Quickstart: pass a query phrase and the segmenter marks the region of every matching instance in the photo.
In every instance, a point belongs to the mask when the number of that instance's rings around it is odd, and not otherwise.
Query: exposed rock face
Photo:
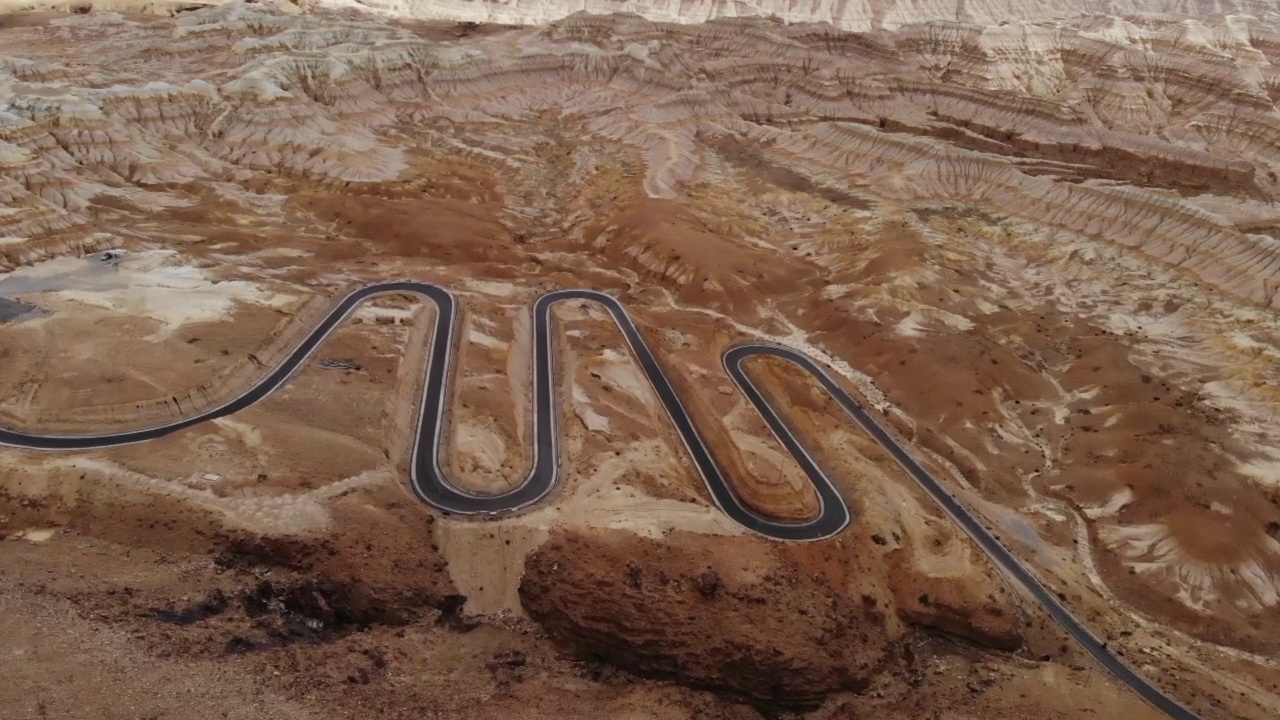
[[[1171,13],[1195,15],[1220,12],[1261,14],[1280,11],[1280,4],[1272,0],[1109,0],[1105,2],[1074,2],[1070,0],[855,0],[851,2],[823,1],[801,4],[776,0],[749,0],[740,3],[723,0],[694,0],[677,3],[654,0],[514,0],[509,2],[494,0],[383,0],[357,3],[353,0],[319,0],[318,4],[335,7],[357,7],[400,17],[425,18],[508,23],[546,23],[579,11],[597,14],[633,13],[652,20],[681,23],[697,23],[724,17],[777,17],[789,22],[827,22],[846,30],[894,29],[915,22],[942,20],[995,24],[1014,18],[1032,21],[1074,17],[1089,13]]]
[[[1070,25],[980,27],[951,22],[908,26],[896,33],[841,34],[827,27],[726,21],[695,27],[656,24],[632,18],[574,16],[513,45],[498,40],[465,50],[382,24],[274,14],[242,5],[228,5],[182,16],[168,39],[110,15],[63,21],[66,32],[150,47],[152,81],[121,85],[103,76],[81,76],[51,60],[6,59],[0,134],[0,199],[11,209],[0,222],[5,235],[31,241],[0,246],[9,266],[48,246],[93,245],[86,208],[93,198],[113,197],[162,208],[183,204],[157,187],[246,173],[277,173],[346,184],[396,181],[412,170],[412,158],[389,134],[402,124],[515,122],[551,108],[595,137],[631,148],[645,161],[644,190],[654,198],[673,198],[715,173],[698,139],[733,138],[762,148],[761,160],[791,167],[814,183],[851,188],[886,201],[958,200],[1068,233],[1108,239],[1183,268],[1210,284],[1263,306],[1279,304],[1280,244],[1180,198],[1209,192],[1272,200],[1277,193],[1279,121],[1271,95],[1280,82],[1266,58],[1280,51],[1280,37],[1271,25],[1230,16],[1197,22],[1089,18]],[[630,245],[616,254],[678,286],[696,280],[675,259]],[[488,159],[489,150],[443,137],[463,156]],[[166,77],[170,67],[207,69]]]
[[[902,558],[893,558],[891,572],[896,580],[893,591],[898,617],[910,625],[938,630],[953,635],[967,638],[983,646],[1013,651],[1022,645],[1021,629],[1017,618],[1011,614],[1009,607],[994,596],[975,599],[970,578],[962,577],[947,579],[932,577],[922,578],[915,575],[910,566],[900,563]]]
[[[583,652],[596,655],[644,675],[678,678],[683,682],[728,691],[759,702],[801,706],[817,704],[827,692],[864,687],[887,653],[889,641],[883,609],[848,596],[828,580],[802,576],[796,569],[767,561],[732,572],[713,552],[619,536],[606,541],[571,535],[555,538],[529,559],[519,593],[527,610],[556,638]]]
[[[818,704],[827,693],[863,688],[891,657],[891,650],[922,626],[964,636],[993,647],[1015,649],[1021,641],[1017,619],[992,596],[988,607],[976,607],[970,592],[953,593],[961,587],[981,588],[972,574],[948,580],[928,577],[909,564],[857,561],[869,556],[848,544],[834,557],[813,547],[781,545],[759,541],[732,551],[708,538],[680,533],[663,541],[643,540],[621,532],[600,538],[576,534],[558,534],[528,559],[519,592],[525,608],[553,637],[582,653],[597,656],[643,675],[676,678],[682,682],[728,692],[765,705],[803,707]],[[931,592],[940,601],[923,608],[897,597]]]
[[[300,16],[235,3],[160,21],[93,12],[8,30],[0,81],[0,269],[47,256],[119,247],[182,248],[217,268],[237,264],[326,293],[354,280],[405,276],[481,278],[522,317],[525,293],[585,284],[628,295],[677,364],[695,347],[712,361],[687,378],[714,420],[732,414],[736,393],[719,385],[718,347],[755,332],[830,356],[876,407],[897,407],[898,432],[956,467],[978,496],[1005,501],[1069,555],[1092,550],[1112,587],[1146,582],[1167,615],[1186,611],[1230,644],[1268,636],[1280,595],[1274,457],[1232,448],[1233,436],[1277,448],[1276,337],[1269,311],[1280,298],[1280,112],[1280,34],[1269,20],[1233,15],[1198,18],[1090,16],[1050,23],[933,21],[854,34],[823,25],[733,19],[690,25],[578,14],[541,29],[395,23],[352,14]],[[886,531],[929,513],[868,480],[847,494],[863,503],[881,493],[882,515],[859,507],[857,529],[880,537],[863,561],[814,580],[820,549],[768,551],[759,577],[729,571],[733,563],[637,539],[608,546],[564,536],[531,563],[524,596],[531,610],[564,642],[601,653],[622,637],[630,667],[802,705],[831,689],[862,686],[894,640],[923,625],[1001,648],[1018,644],[1018,622],[978,553],[940,516],[915,533]],[[612,428],[612,455],[627,421],[649,442],[667,421],[643,410],[643,386],[604,415],[579,414],[585,434]],[[685,484],[674,461],[637,482],[707,511],[696,476]],[[47,342],[32,331],[0,364],[62,367]],[[780,687],[736,667],[759,655],[773,668],[821,666]],[[593,489],[615,502],[602,527],[629,513],[623,471]],[[622,573],[629,560],[648,578],[664,563],[683,570],[639,592]],[[1085,509],[1080,535],[1047,498],[1065,498]],[[765,633],[737,608],[760,600],[771,608]],[[663,602],[678,610],[679,625],[642,610]],[[495,373],[516,379],[528,373],[495,355]],[[126,415],[77,412],[86,425]],[[586,392],[622,394],[596,376]],[[422,356],[379,348],[380,362]],[[391,585],[396,601],[417,601],[412,588]],[[149,394],[181,383],[136,380]],[[625,615],[602,619],[594,608],[618,604]],[[856,439],[834,433],[837,460]],[[806,420],[839,417],[815,402]],[[828,649],[824,633],[849,640],[852,648]],[[1199,527],[1234,529],[1205,543]],[[660,535],[668,525],[640,523],[637,531]],[[351,424],[334,421],[330,437],[346,436]],[[795,642],[771,657],[775,635]],[[1152,595],[1125,597],[1144,612]]]

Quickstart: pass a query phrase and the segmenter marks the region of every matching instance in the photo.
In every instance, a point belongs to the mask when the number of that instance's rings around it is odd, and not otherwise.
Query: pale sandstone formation
[[[1277,447],[1274,335],[1267,330],[1280,270],[1277,149],[1280,34],[1268,20],[1234,15],[1193,19],[1131,15],[986,25],[948,19],[851,34],[824,24],[728,19],[697,26],[577,14],[542,29],[386,22],[351,13],[306,16],[233,3],[165,20],[93,12],[10,35],[0,67],[0,271],[50,255],[163,245],[210,263],[277,275],[327,298],[360,278],[423,276],[460,288],[476,276],[516,314],[545,287],[592,285],[625,295],[644,315],[664,362],[695,367],[699,351],[711,364],[684,378],[711,425],[734,411],[715,357],[722,345],[748,337],[784,341],[830,359],[921,453],[952,463],[978,496],[1034,484],[1086,509],[1083,534],[1051,541],[1085,557],[1093,550],[1110,586],[1157,588],[1178,611],[1239,624],[1200,636],[1245,647],[1236,630],[1275,614],[1280,561],[1262,489],[1274,484],[1274,463],[1233,454],[1258,482],[1233,484],[1224,436],[1245,427],[1258,447]],[[734,548],[694,477],[660,452],[665,421],[611,378],[609,363],[586,362],[571,383],[567,431],[578,449],[647,441],[648,476],[630,454],[618,455],[582,503],[561,496],[529,517],[652,537],[686,526]],[[509,411],[524,372],[495,347],[523,356],[504,316],[474,325],[473,343],[495,350],[456,424],[459,468],[493,486],[523,475],[521,414]],[[208,403],[243,385],[296,329],[280,317],[250,329],[234,321],[250,351],[144,385],[159,401],[123,394],[96,411],[67,391],[75,429],[189,412],[191,387]],[[892,555],[894,625],[926,625],[1010,646],[1018,632],[1005,605],[986,607],[972,577],[919,580],[921,558]],[[1190,401],[1146,385],[1164,372],[1218,402],[1232,393],[1246,424],[1218,418],[1169,437]],[[1210,508],[1190,522],[1171,512],[1204,481],[1239,530],[1213,548],[1189,542],[1190,530],[1227,514]],[[758,493],[764,511],[804,515],[811,503],[780,481]],[[343,380],[315,379],[306,423],[341,405]],[[25,345],[3,348],[38,369],[68,367],[66,358],[26,357],[53,344],[28,329]],[[1164,342],[1141,369],[1124,364],[1144,325]],[[1085,358],[1076,340],[1104,329],[1118,357]],[[358,350],[388,365],[422,354],[380,342]],[[264,444],[263,453],[303,452],[309,428]],[[881,530],[879,549],[899,542],[879,518],[863,511],[853,532]],[[352,458],[336,419],[318,444]],[[405,434],[412,409],[389,399],[386,412],[405,414],[389,434]],[[824,689],[859,686],[867,677],[826,676]],[[1000,497],[1032,517],[1039,497]],[[1064,325],[1054,311],[1080,321],[1049,341],[1039,334]],[[850,498],[873,497],[885,480],[850,489]],[[1169,371],[1173,346],[1196,366]],[[51,417],[25,405],[14,416],[34,422]],[[1228,330],[1242,349],[1209,347]],[[541,608],[555,608],[554,582],[544,585]],[[698,595],[666,598],[702,612]],[[1169,609],[1125,595],[1143,613]],[[1045,534],[1071,532],[1061,513]],[[604,331],[590,350],[619,347]],[[1121,486],[1131,493],[1114,509],[1108,499]],[[802,636],[797,658],[822,638]],[[588,646],[612,630],[589,627]],[[263,505],[275,521],[287,503]],[[702,666],[712,685],[723,668]]]
[[[168,41],[155,48],[152,80],[120,84],[103,76],[78,74],[50,60],[6,58],[0,114],[0,198],[9,208],[0,230],[11,237],[46,238],[85,226],[85,203],[103,195],[162,205],[167,201],[151,187],[247,172],[282,172],[345,183],[395,180],[409,167],[404,149],[387,136],[400,122],[515,122],[552,107],[596,136],[636,149],[646,164],[645,191],[654,198],[673,198],[704,176],[698,138],[734,137],[759,144],[771,156],[822,184],[839,184],[888,201],[957,200],[1081,235],[1113,241],[1183,268],[1203,281],[1257,304],[1276,305],[1280,253],[1271,237],[1241,232],[1228,220],[1166,192],[1234,194],[1267,200],[1276,196],[1280,121],[1270,96],[1277,79],[1266,58],[1280,48],[1274,28],[1260,21],[1234,17],[1189,21],[1088,19],[1073,25],[925,23],[891,34],[841,35],[826,26],[750,24],[728,20],[695,27],[576,15],[514,44],[495,42],[468,49],[422,39],[379,23],[288,16],[236,4],[179,17]],[[109,13],[62,21],[67,32],[106,35],[126,43],[136,25]],[[199,59],[218,64],[194,76],[164,77],[163,65]],[[8,263],[23,259],[24,245],[6,245]],[[1111,179],[1107,185],[1080,181],[1085,176]]]
[[[894,29],[913,23],[932,20],[948,20],[981,24],[999,24],[1014,18],[1039,21],[1098,13],[1122,14],[1149,13],[1196,15],[1211,13],[1245,13],[1258,15],[1280,12],[1280,4],[1272,0],[960,0],[855,0],[851,2],[824,1],[803,4],[774,0],[749,0],[745,3],[722,0],[700,0],[677,2],[670,0],[622,0],[618,2],[594,0],[313,0],[316,5],[366,10],[397,17],[527,24],[548,23],[580,11],[596,14],[633,13],[647,19],[679,23],[697,23],[720,18],[747,17],[774,17],[789,22],[825,22],[846,30]]]

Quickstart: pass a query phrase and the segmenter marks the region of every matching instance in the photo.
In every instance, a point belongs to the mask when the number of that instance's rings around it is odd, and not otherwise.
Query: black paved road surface
[[[789,347],[762,343],[741,344],[728,350],[722,359],[727,372],[809,477],[821,503],[818,517],[804,522],[780,522],[758,515],[740,500],[691,420],[664,371],[620,302],[605,293],[588,290],[563,290],[542,295],[534,306],[534,450],[532,471],[513,491],[493,497],[466,493],[444,475],[441,462],[444,422],[457,335],[457,303],[447,290],[426,282],[396,281],[365,286],[347,295],[277,367],[239,396],[222,405],[182,420],[144,429],[95,435],[38,435],[0,429],[0,445],[41,450],[79,450],[110,447],[150,440],[248,408],[283,385],[359,304],[375,295],[399,292],[423,296],[438,308],[412,461],[411,484],[420,499],[446,513],[477,515],[506,513],[534,505],[554,489],[558,475],[559,410],[554,387],[554,354],[551,310],[558,302],[596,302],[608,311],[661,402],[718,507],[732,519],[758,533],[780,540],[820,540],[837,534],[851,522],[847,504],[826,475],[742,368],[745,359],[762,354],[788,360],[811,374],[859,426],[881,444],[926,492],[961,526],[1004,572],[1022,584],[1085,650],[1122,682],[1175,720],[1201,720],[1127,666],[1070,614],[1055,594],[1038,581],[1002,544],[888,433],[813,359]]]
[[[764,354],[786,359],[802,367],[814,376],[857,424],[883,446],[925,491],[964,529],[1004,572],[1025,587],[1057,622],[1108,671],[1150,703],[1175,720],[1200,720],[1199,716],[1165,694],[1146,679],[1131,669],[1073,616],[1060,601],[1056,594],[1041,584],[989,530],[960,503],[811,358],[787,347],[764,344],[747,344],[731,348],[723,357],[726,368],[765,417],[775,434],[780,432],[780,423],[771,409],[764,405],[741,367],[742,362],[751,355]],[[807,459],[801,460],[797,452],[804,453],[788,432],[782,441],[804,466]]]

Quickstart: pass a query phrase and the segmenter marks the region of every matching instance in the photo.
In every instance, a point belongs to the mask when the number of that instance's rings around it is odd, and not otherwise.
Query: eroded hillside
[[[465,306],[448,432],[450,472],[472,493],[503,493],[523,478],[530,460],[529,305],[544,290],[591,286],[625,299],[747,503],[768,516],[795,519],[817,512],[808,482],[721,369],[721,351],[747,338],[785,343],[822,360],[1092,628],[1205,717],[1274,717],[1280,636],[1280,425],[1276,425],[1280,289],[1279,25],[1251,16],[1092,16],[1052,22],[987,24],[970,2],[971,23],[880,19],[865,33],[755,19],[666,25],[630,16],[574,16],[540,27],[438,23],[232,4],[164,17],[107,13],[9,15],[0,36],[0,421],[7,428],[86,433],[182,418],[243,390],[288,350],[347,288],[405,276],[450,286]],[[390,296],[362,307],[284,389],[247,411],[146,444],[75,454],[0,452],[0,554],[11,611],[37,624],[47,602],[75,609],[95,633],[131,633],[143,666],[164,651],[256,687],[273,718],[343,711],[464,713],[487,697],[493,712],[663,717],[744,717],[760,708],[924,718],[938,706],[982,718],[1154,712],[1094,675],[1083,657],[867,436],[792,366],[752,360],[751,370],[837,479],[856,521],[839,539],[807,545],[769,543],[720,514],[608,317],[589,303],[556,310],[564,479],[550,499],[517,516],[481,523],[437,516],[416,502],[405,482],[432,308]],[[447,699],[438,665],[471,668]],[[617,668],[716,694],[619,677]]]

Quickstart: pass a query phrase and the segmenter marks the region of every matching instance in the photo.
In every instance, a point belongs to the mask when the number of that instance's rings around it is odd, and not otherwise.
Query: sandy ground
[[[27,123],[0,137],[6,212],[0,225],[0,417],[6,426],[71,431],[142,426],[209,406],[258,378],[340,293],[365,281],[412,276],[452,287],[465,307],[446,443],[450,477],[471,493],[501,493],[526,475],[530,461],[528,304],[549,288],[598,287],[626,301],[742,496],[763,514],[810,517],[815,495],[721,370],[722,349],[747,338],[783,342],[817,356],[1111,644],[1206,717],[1270,718],[1280,711],[1280,619],[1276,317],[1240,291],[1273,282],[1223,248],[1172,267],[1119,231],[1090,235],[1069,219],[1141,216],[1132,206],[1088,205],[1032,217],[1025,197],[995,208],[902,161],[966,171],[988,161],[1066,186],[1118,188],[1107,202],[1140,199],[1179,222],[1211,212],[1216,233],[1270,248],[1270,185],[1240,189],[1231,165],[1204,170],[1204,155],[1160,153],[1130,136],[1098,136],[1143,158],[1145,170],[1034,144],[944,113],[926,120],[900,75],[933,82],[918,41],[813,35],[761,22],[674,31],[612,18],[525,29],[274,14],[231,8],[162,18],[100,13],[9,16],[3,25],[12,98],[0,100]],[[785,710],[821,717],[1142,717],[1145,710],[1095,672],[877,448],[844,420],[808,379],[783,363],[753,362],[750,369],[840,485],[856,524],[831,544],[773,547],[719,514],[607,316],[589,304],[556,309],[558,384],[564,443],[561,484],[548,501],[517,516],[484,523],[435,517],[410,495],[404,478],[432,310],[393,296],[363,307],[283,390],[248,411],[147,444],[74,455],[0,452],[0,607],[8,698],[27,717],[104,717],[103,690],[119,686],[128,717],[468,716],[748,718],[781,711],[751,691],[814,700]],[[822,74],[787,70],[794,47],[896,93],[883,122],[853,115]],[[984,84],[1026,47],[974,66],[947,85],[999,108],[1040,90]],[[777,686],[736,687],[724,664],[776,645]],[[1092,116],[1114,129],[1183,122],[1168,107],[1139,122],[1081,89]],[[1107,36],[1186,60],[1160,23]],[[878,135],[857,153],[829,150],[830,116]],[[803,617],[828,619],[853,654],[833,656]],[[152,609],[200,608],[220,589],[226,606],[186,622]],[[696,74],[736,88],[729,98],[687,92]],[[783,81],[747,62],[756,45],[771,47]],[[1210,90],[1162,85],[1191,108]],[[823,687],[794,685],[809,662]],[[601,659],[611,640],[633,652]],[[1243,163],[1225,140],[1213,152]],[[1034,131],[1067,137],[1070,123]],[[680,631],[715,621],[716,632]]]
[[[315,559],[292,567],[275,564],[286,555],[245,555],[246,548],[233,545],[215,558],[178,551],[161,551],[97,540],[80,530],[65,527],[0,543],[1,631],[7,642],[0,669],[9,680],[0,695],[14,718],[69,717],[227,717],[231,718],[414,717],[426,712],[442,718],[472,717],[478,704],[489,717],[601,717],[748,720],[764,717],[750,707],[671,684],[647,682],[595,661],[560,652],[528,621],[494,616],[479,626],[449,624],[427,599],[392,601],[383,589],[364,588],[384,600],[368,627],[347,627],[340,620],[354,596],[330,594],[343,576],[331,560]],[[886,676],[864,694],[837,696],[808,716],[827,719],[863,713],[908,719],[943,701],[962,718],[1048,716],[1055,712],[1146,718],[1143,706],[1089,673],[1059,664],[1018,661],[939,638],[919,641],[901,681]],[[317,635],[272,614],[246,615],[265,587],[291,588],[297,582],[328,599],[330,606],[296,605],[301,595],[280,596],[294,618],[312,615]],[[360,556],[363,544],[386,550],[407,539],[384,521],[373,521],[376,535],[338,539],[322,557]],[[287,628],[275,647],[260,637],[275,621]],[[147,544],[173,535],[152,528]],[[487,531],[510,540],[509,529]]]

